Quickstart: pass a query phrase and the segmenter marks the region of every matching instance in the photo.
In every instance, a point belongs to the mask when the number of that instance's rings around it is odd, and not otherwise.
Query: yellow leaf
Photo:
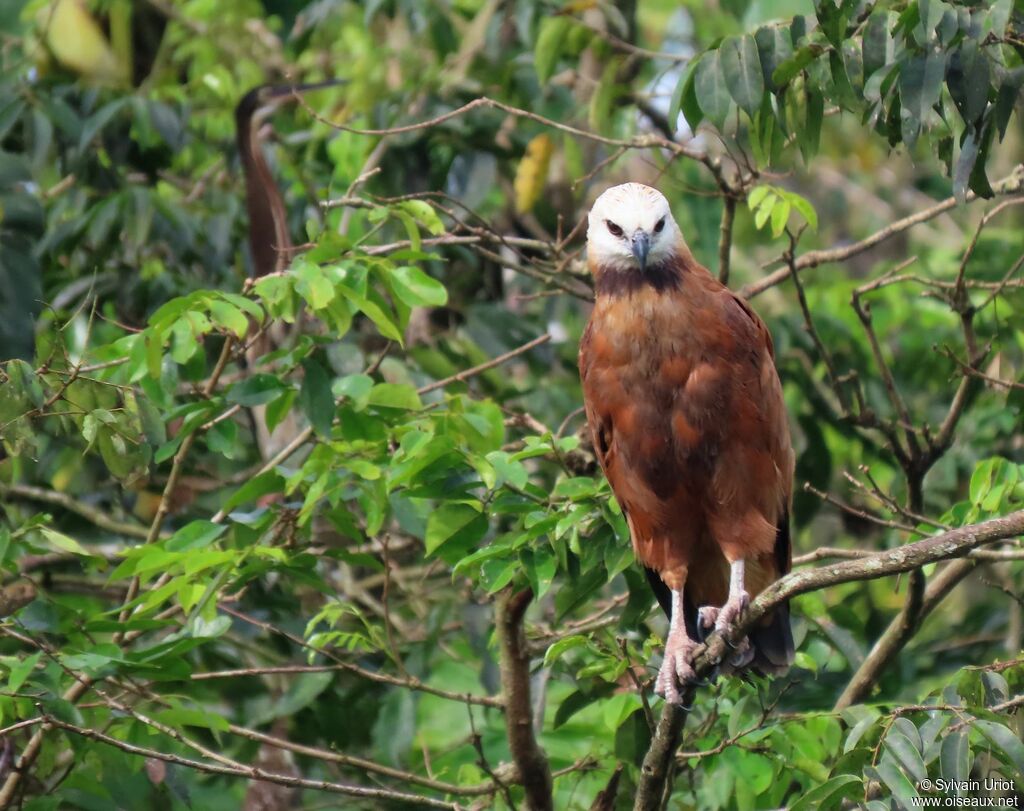
[[[570,0],[560,11],[560,13],[567,14],[581,14],[598,6],[597,0]]]
[[[544,189],[547,177],[550,160],[553,150],[553,142],[547,134],[541,134],[532,139],[527,146],[526,151],[517,168],[514,184],[515,202],[516,211],[521,214],[530,211],[539,199]]]
[[[53,4],[39,13],[38,22],[43,30],[46,44],[58,62],[64,66],[88,78],[110,82],[120,82],[126,78],[121,65],[99,25],[86,8],[82,0],[56,0]]]

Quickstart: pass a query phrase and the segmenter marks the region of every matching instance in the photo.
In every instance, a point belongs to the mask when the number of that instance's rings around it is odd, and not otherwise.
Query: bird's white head
[[[672,216],[668,200],[657,190],[644,184],[627,183],[609,188],[598,197],[589,214],[587,241],[588,257],[592,265],[612,270],[647,269],[676,254],[681,237],[679,229]]]

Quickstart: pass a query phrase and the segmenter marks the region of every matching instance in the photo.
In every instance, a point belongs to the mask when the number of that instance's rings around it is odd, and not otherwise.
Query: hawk
[[[681,703],[681,687],[695,678],[692,662],[695,647],[712,628],[729,633],[755,595],[791,568],[790,515],[794,459],[781,385],[776,371],[771,336],[756,312],[694,260],[672,215],[667,199],[653,187],[631,182],[606,190],[588,214],[587,255],[597,300],[580,344],[579,361],[586,414],[598,459],[627,521],[634,550],[670,622],[663,661],[656,680],[656,692],[672,703]],[[782,673],[793,661],[793,644],[787,605],[781,605],[761,620],[731,658],[734,670],[750,666],[762,673]]]

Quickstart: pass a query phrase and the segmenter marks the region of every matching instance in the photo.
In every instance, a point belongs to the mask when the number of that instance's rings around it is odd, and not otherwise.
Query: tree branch
[[[523,627],[524,615],[533,595],[528,587],[518,592],[508,590],[500,598],[497,607],[497,630],[499,639],[501,680],[505,696],[507,731],[510,750],[522,780],[526,796],[526,807],[532,811],[553,811],[552,778],[549,763],[534,734],[532,707],[530,692],[530,659]]]
[[[999,518],[947,531],[926,539],[862,558],[791,573],[777,581],[762,592],[752,604],[733,635],[728,639],[716,632],[711,635],[694,660],[694,670],[698,678],[707,678],[727,654],[730,645],[742,638],[755,623],[781,603],[801,594],[844,583],[874,579],[909,571],[940,561],[965,556],[972,550],[985,544],[1024,534],[1024,509]],[[662,798],[671,792],[670,770],[689,709],[665,703],[653,740],[642,765],[633,811],[658,811],[662,804]],[[683,700],[688,705],[693,701],[696,685],[689,685],[683,692]],[[949,583],[939,583],[941,576],[935,579],[933,597],[941,599],[939,585],[948,593]],[[923,605],[933,607],[938,599],[929,600],[927,593]]]
[[[932,219],[957,206],[956,198],[951,196],[933,206],[898,220],[858,242],[831,249],[814,251],[804,254],[795,264],[793,271],[798,272],[824,264],[843,261],[864,252],[914,226]],[[782,282],[791,274],[790,267],[784,267],[769,274],[763,278],[741,289],[740,295],[749,299]],[[991,185],[995,194],[1006,194],[1018,192],[1024,187],[1024,166],[1018,166],[1008,176]],[[972,192],[967,195],[968,202],[978,199]],[[785,261],[781,259],[769,264]]]
[[[33,501],[63,508],[80,516],[101,529],[123,536],[144,539],[148,536],[149,530],[141,525],[124,522],[111,518],[107,512],[80,501],[62,492],[31,485],[14,483],[10,484],[0,483],[0,493],[3,497]]]

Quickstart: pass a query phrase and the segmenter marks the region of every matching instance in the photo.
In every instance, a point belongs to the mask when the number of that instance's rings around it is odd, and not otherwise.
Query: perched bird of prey
[[[742,615],[751,599],[791,567],[789,520],[794,461],[780,381],[776,372],[770,333],[755,312],[693,259],[663,194],[647,185],[629,183],[608,189],[596,201],[589,215],[587,253],[597,299],[581,342],[579,360],[587,416],[597,457],[627,520],[635,552],[671,622],[663,662],[656,681],[656,692],[675,704],[681,701],[680,687],[695,679],[691,659],[700,639],[713,628],[727,633]],[[782,673],[793,660],[793,645],[787,606],[780,606],[758,623],[731,658],[732,668],[751,666],[762,673]]]

